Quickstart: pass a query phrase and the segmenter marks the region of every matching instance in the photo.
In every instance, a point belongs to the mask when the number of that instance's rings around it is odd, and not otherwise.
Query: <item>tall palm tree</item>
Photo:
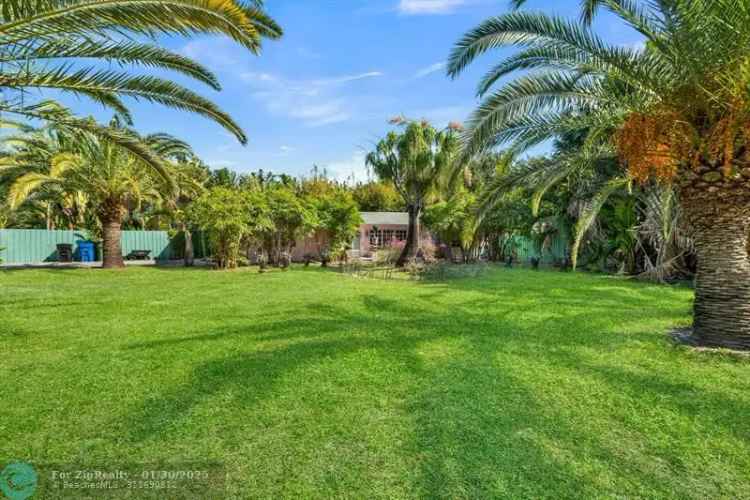
[[[161,212],[168,214],[170,218],[177,226],[184,239],[184,249],[183,258],[185,267],[192,267],[194,263],[194,246],[192,236],[193,229],[188,211],[189,205],[205,192],[209,174],[209,169],[198,160],[195,156],[187,158],[177,158],[170,165],[170,176],[174,181],[176,188],[171,195],[163,198],[161,204]]]
[[[58,177],[62,172],[52,160],[58,154],[65,150],[66,145],[73,145],[72,138],[63,132],[50,127],[37,130],[24,127],[21,133],[4,137],[0,143],[4,150],[0,157],[0,184],[7,188],[18,178],[25,175],[35,175],[49,177]],[[40,214],[48,230],[53,230],[62,223],[71,228],[82,219],[86,198],[80,193],[62,192],[57,185],[49,184],[46,189],[36,190],[33,195],[25,197],[24,211],[31,214]]]
[[[416,256],[420,247],[419,220],[429,195],[438,187],[440,182],[448,178],[459,146],[457,131],[460,127],[454,124],[443,130],[438,130],[425,121],[410,121],[400,118],[390,121],[394,124],[403,127],[403,132],[390,131],[386,137],[377,143],[375,150],[367,155],[366,162],[381,180],[390,181],[404,200],[409,218],[406,243],[397,263],[397,267],[403,267],[408,260]]]
[[[74,147],[53,156],[48,174],[33,171],[17,178],[10,188],[8,197],[11,208],[15,208],[39,190],[55,189],[64,193],[85,193],[87,199],[101,230],[103,247],[103,268],[124,267],[121,243],[121,228],[123,220],[131,209],[138,210],[146,202],[155,203],[164,197],[172,196],[176,183],[167,170],[157,169],[117,143],[106,140],[89,133],[78,133]],[[168,158],[178,150],[190,151],[185,143],[165,134],[154,134],[140,139],[159,158]]]
[[[0,113],[26,119],[39,119],[62,126],[92,132],[118,143],[148,163],[159,164],[160,159],[123,129],[102,127],[92,121],[78,118],[65,108],[53,102],[33,100],[27,91],[51,89],[89,98],[113,110],[126,120],[131,118],[122,97],[156,103],[200,114],[217,122],[244,143],[248,139],[231,117],[206,98],[170,80],[154,76],[133,73],[127,69],[108,69],[112,61],[122,68],[150,68],[171,70],[188,76],[219,90],[221,85],[209,70],[189,58],[163,48],[152,41],[159,35],[225,34],[256,55],[260,51],[262,38],[278,39],[283,31],[263,10],[263,0],[4,0],[0,6]]]
[[[486,97],[469,121],[465,137],[467,154],[504,143],[520,151],[569,130],[592,129],[591,142],[607,137],[630,178],[640,181],[651,179],[676,185],[686,221],[691,225],[698,262],[693,332],[695,341],[705,345],[750,349],[750,261],[747,250],[750,208],[750,4],[744,0],[663,0],[658,2],[627,0],[585,0],[581,22],[541,14],[516,11],[489,19],[460,39],[450,57],[448,73],[455,77],[479,55],[491,49],[515,44],[521,51],[503,60],[480,81],[479,94]],[[589,23],[602,6],[645,37],[644,47],[610,47],[590,29]],[[502,78],[521,70],[532,70],[497,88],[491,91]]]

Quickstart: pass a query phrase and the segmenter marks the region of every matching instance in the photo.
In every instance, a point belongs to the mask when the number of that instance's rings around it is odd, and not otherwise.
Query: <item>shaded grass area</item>
[[[312,268],[283,273],[220,272],[177,269],[80,270],[72,271],[43,270],[0,272],[0,348],[4,358],[0,366],[0,463],[13,458],[39,463],[221,463],[227,474],[226,497],[479,498],[528,498],[655,497],[664,498],[749,497],[750,482],[750,362],[675,347],[666,339],[668,329],[690,324],[691,290],[635,283],[601,276],[495,268],[478,277],[435,283],[365,280]]]

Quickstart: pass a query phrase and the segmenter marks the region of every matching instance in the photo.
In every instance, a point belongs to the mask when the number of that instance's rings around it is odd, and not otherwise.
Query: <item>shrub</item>
[[[420,255],[424,262],[429,264],[437,261],[438,250],[434,242],[430,239],[426,239],[422,241],[420,251]]]
[[[405,241],[391,241],[390,243],[377,251],[375,261],[377,264],[386,265],[391,265],[396,262],[403,251],[406,243]]]
[[[231,188],[216,187],[207,191],[191,204],[189,211],[189,216],[192,221],[207,233],[213,250],[217,266],[222,269],[232,269],[237,267],[243,239],[268,229],[273,226],[267,214],[267,208],[262,199],[254,193]]]

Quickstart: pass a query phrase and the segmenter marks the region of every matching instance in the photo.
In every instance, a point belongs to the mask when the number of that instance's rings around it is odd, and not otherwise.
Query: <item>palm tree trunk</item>
[[[125,211],[124,207],[117,203],[111,201],[102,204],[99,215],[103,230],[103,268],[124,268],[124,263],[122,254],[121,237],[121,226],[123,215]]]
[[[693,192],[684,194],[682,198],[688,220],[694,229],[694,243],[698,259],[695,293],[693,336],[695,341],[701,345],[739,349],[750,349],[750,258],[747,251],[750,222],[750,205],[744,196],[738,196],[734,193],[713,193],[710,197],[697,195]]]
[[[185,240],[184,255],[184,267],[192,267],[194,264],[194,247],[193,243],[192,234],[188,227],[183,223],[182,229],[184,236]]]
[[[409,205],[407,209],[409,217],[406,242],[403,250],[396,263],[396,267],[403,268],[408,261],[416,256],[419,249],[420,242],[419,239],[419,219],[421,211],[421,207],[418,205]]]
[[[122,254],[121,239],[121,223],[119,219],[107,221],[103,223],[103,268],[120,268],[124,267],[124,263]]]
[[[47,230],[54,230],[55,226],[53,216],[52,204],[48,202],[46,205],[46,222]]]

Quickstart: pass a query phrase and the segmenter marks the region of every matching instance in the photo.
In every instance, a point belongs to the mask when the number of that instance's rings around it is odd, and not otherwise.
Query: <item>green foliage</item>
[[[401,266],[405,265],[407,259],[415,257],[421,245],[412,228],[417,227],[418,221],[430,198],[438,193],[441,187],[448,183],[454,171],[456,156],[459,149],[459,141],[454,127],[450,126],[444,130],[438,130],[425,121],[409,121],[399,118],[391,122],[403,128],[402,132],[391,131],[377,143],[375,150],[367,155],[366,162],[381,181],[391,182],[403,200],[410,218],[406,244],[396,265]]]
[[[635,264],[636,251],[638,243],[637,228],[639,222],[636,210],[636,199],[633,197],[626,197],[615,200],[611,207],[604,211],[603,218],[608,228],[610,246],[612,250],[623,263],[623,271],[628,274],[633,274],[635,271]]]
[[[352,194],[361,211],[372,212],[395,212],[404,211],[405,207],[404,200],[396,190],[392,183],[373,181],[363,184],[361,183],[354,187]]]
[[[147,75],[134,75],[128,68],[149,68],[179,72],[219,90],[218,81],[210,71],[194,61],[152,43],[158,35],[225,34],[254,53],[258,52],[263,38],[279,38],[282,30],[261,8],[262,2],[178,0],[131,1],[119,0],[100,2],[86,0],[48,1],[6,0],[0,12],[0,52],[3,98],[0,102],[0,111],[29,119],[38,119],[105,137],[135,152],[139,149],[127,135],[76,117],[59,104],[24,99],[22,95],[34,95],[28,91],[52,89],[75,96],[88,98],[112,110],[125,120],[130,122],[130,113],[121,98],[131,98],[200,114],[217,122],[244,143],[247,137],[230,116],[204,97],[168,79]],[[128,69],[104,69],[100,62],[115,62],[117,67]],[[144,154],[142,159],[158,165],[158,156]]]
[[[222,168],[211,171],[207,183],[207,187],[222,187],[231,188],[238,187],[241,183],[241,176],[237,173],[227,168]]]
[[[610,0],[585,0],[579,22],[541,13],[512,12],[487,19],[456,43],[448,64],[448,73],[455,78],[485,52],[510,46],[519,50],[505,57],[480,80],[477,93],[484,99],[469,119],[463,139],[465,157],[506,144],[515,153],[554,138],[564,143],[551,162],[526,171],[519,171],[493,191],[500,194],[510,186],[533,184],[535,204],[555,185],[569,181],[569,204],[559,208],[573,213],[577,220],[575,258],[582,236],[592,228],[608,196],[623,193],[627,175],[642,181],[650,177],[679,181],[677,189],[692,189],[706,201],[695,205],[697,213],[723,197],[692,183],[698,163],[713,171],[710,176],[734,185],[729,201],[739,206],[746,205],[747,180],[733,167],[741,157],[745,163],[750,137],[743,130],[747,130],[750,75],[750,8],[745,0],[646,2]],[[643,48],[607,45],[590,24],[601,7],[645,38]],[[695,196],[686,196],[681,201],[690,202]],[[526,2],[514,1],[517,8]]]
[[[44,129],[6,138],[3,142],[11,148],[0,169],[8,186],[8,201],[10,208],[37,207],[44,210],[48,228],[55,228],[54,220],[61,220],[70,228],[87,228],[97,232],[104,221],[121,222],[142,211],[144,203],[155,204],[176,192],[177,186],[168,158],[193,154],[186,144],[166,134],[156,134],[140,137],[133,131],[127,131],[160,159],[159,168],[135,155],[118,143],[90,133],[54,127]],[[111,128],[120,127],[115,121]]]
[[[217,266],[222,269],[232,269],[237,267],[243,239],[261,236],[264,232],[272,230],[273,222],[267,202],[260,193],[223,187],[215,187],[206,191],[189,206],[189,219],[208,234],[215,258]]]
[[[422,209],[428,196],[440,186],[440,182],[449,176],[459,147],[458,137],[453,129],[439,131],[426,122],[412,122],[398,122],[403,128],[403,132],[390,131],[376,146],[375,150],[367,155],[366,161],[380,180],[391,182],[408,207]]]
[[[432,232],[437,235],[444,244],[461,247],[465,260],[475,260],[480,257],[480,251],[491,260],[500,259],[506,253],[502,243],[514,234],[529,235],[539,215],[533,213],[528,201],[529,192],[521,187],[499,190],[497,186],[504,184],[515,168],[523,168],[523,162],[512,163],[512,157],[504,154],[483,154],[468,162],[458,163],[452,170],[451,176],[443,184],[440,194],[440,200],[425,210],[423,221]],[[489,209],[487,199],[492,199]],[[542,213],[547,214],[546,204]]]
[[[308,200],[301,197],[294,188],[280,182],[263,190],[262,195],[268,207],[270,218],[272,222],[268,227],[264,235],[264,247],[274,262],[278,262],[282,255],[290,250],[298,238],[313,231],[319,224],[318,214]]]
[[[328,237],[330,244],[328,249],[333,256],[338,256],[347,250],[363,221],[360,214],[358,206],[351,194],[343,189],[336,189],[326,195],[313,198],[311,202],[316,211],[317,219],[317,229],[323,231]]]
[[[459,246],[466,251],[473,241],[477,222],[476,205],[476,196],[472,193],[463,190],[447,200],[438,202],[425,209],[422,221],[427,228],[443,242],[452,246]]]

